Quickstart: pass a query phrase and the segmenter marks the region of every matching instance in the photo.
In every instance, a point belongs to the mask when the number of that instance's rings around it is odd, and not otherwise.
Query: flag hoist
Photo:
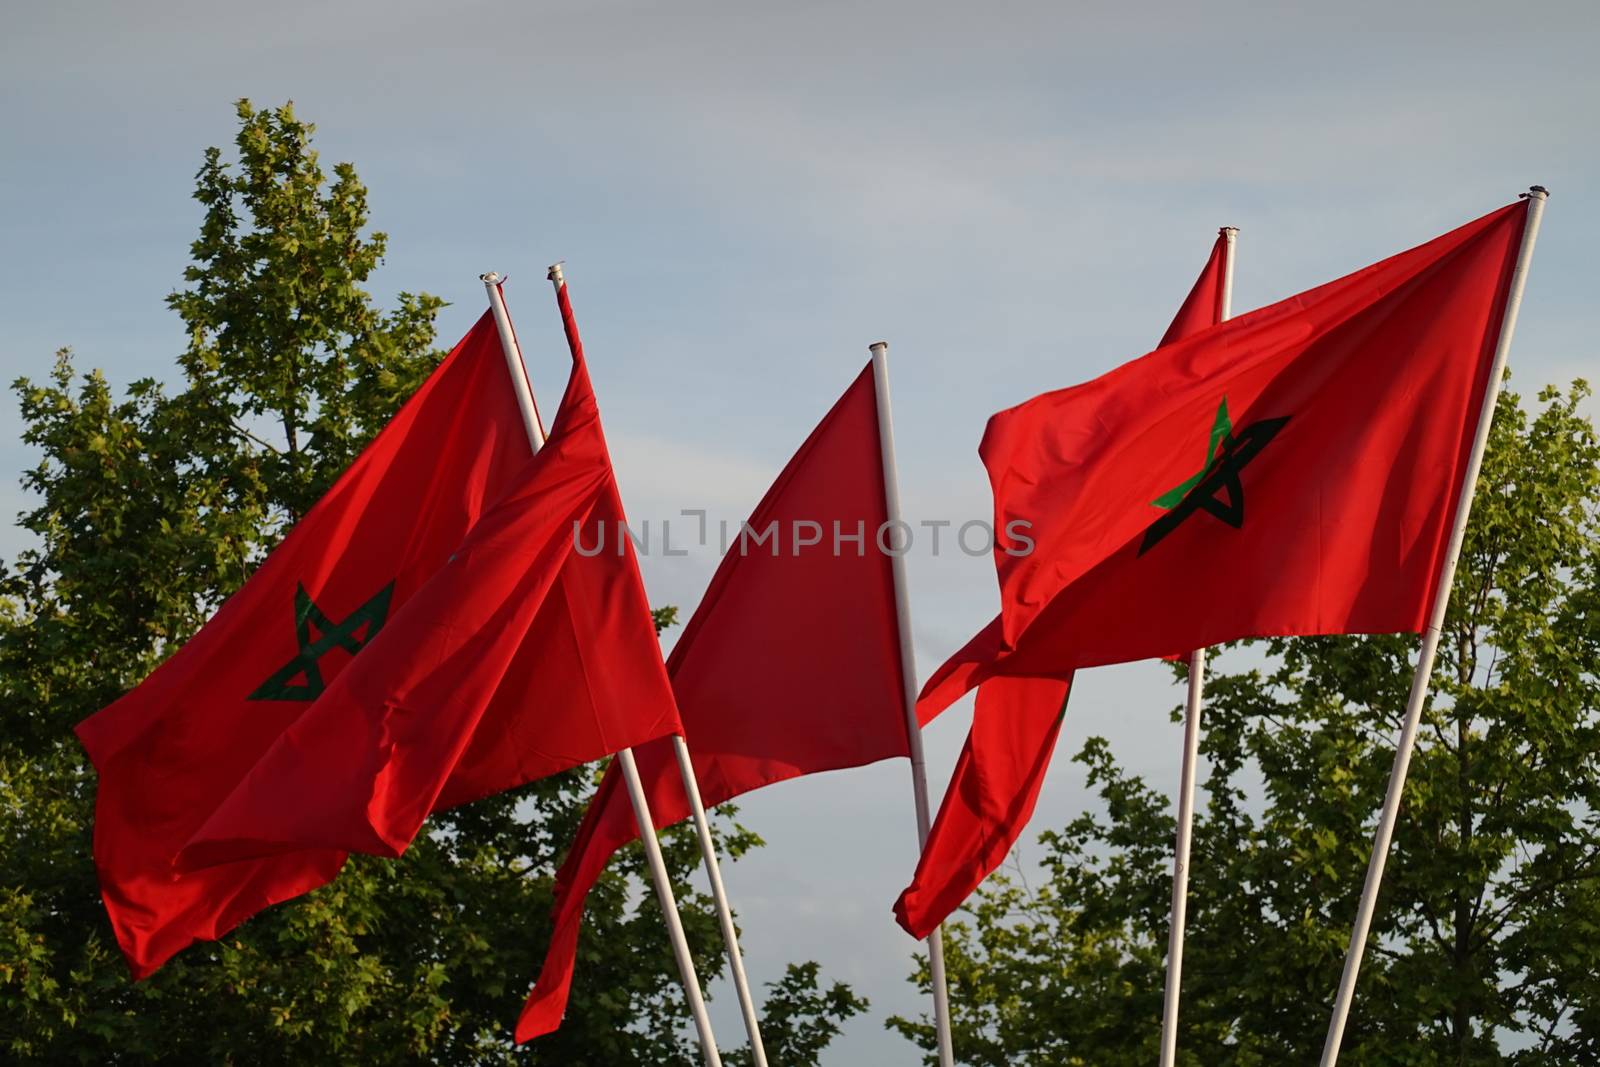
[[[660,848],[631,748],[623,748],[615,756],[625,778],[658,901],[662,909],[687,1002],[691,1011],[707,1067],[720,1067],[721,1059]],[[500,276],[494,271],[481,276],[487,291],[503,351],[531,448],[537,453],[543,446],[545,438],[523,358],[504,302]],[[575,355],[582,350],[558,265],[550,267],[549,276],[555,287],[566,333]],[[759,1049],[759,1040],[752,1029],[752,1046]],[[737,957],[737,949],[730,945],[730,955]],[[719,897],[719,908],[725,902]]]
[[[1527,206],[1522,237],[1506,296],[1500,329],[1456,508],[1451,534],[1440,565],[1431,609],[1419,654],[1391,773],[1321,1059],[1322,1067],[1333,1067],[1337,1060],[1383,873],[1397,818],[1410,759],[1412,754],[1459,557],[1498,397],[1500,392],[1530,264],[1548,192],[1543,186],[1533,186],[1524,196]]]
[[[1174,859],[1169,945],[1165,985],[1160,1056],[1161,1067],[1175,1067],[1177,1029],[1195,790],[1206,653],[1204,648],[1198,648],[1190,655]],[[1215,294],[1215,322],[1223,322],[1231,317],[1233,274],[1237,227],[1222,227],[1216,249],[1220,257],[1220,287]],[[1186,302],[1164,341],[1180,329],[1190,302]],[[1210,273],[1209,265],[1195,290],[1207,284]]]

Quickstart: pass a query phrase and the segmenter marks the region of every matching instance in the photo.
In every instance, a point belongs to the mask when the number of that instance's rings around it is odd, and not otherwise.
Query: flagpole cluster
[[[1506,366],[1548,191],[1535,185],[1525,194],[1528,206],[1524,230],[1508,292],[1498,338],[1449,541],[1441,565],[1428,625],[1424,634],[1360,901],[1344,964],[1321,1060],[1321,1067],[1336,1065],[1398,815],[1409,764],[1428,691],[1433,667],[1480,471]]]
[[[674,734],[672,738],[675,756],[691,811],[729,962],[731,973],[750,1045],[754,1067],[768,1067],[759,1027],[759,1018],[748,983],[730,903],[722,878],[714,840],[688,745],[683,737]]]
[[[721,1059],[664,861],[651,819],[649,807],[632,749],[622,749],[616,755],[635,814],[657,897],[668,928],[669,938],[706,1063],[710,1067],[720,1067]]]

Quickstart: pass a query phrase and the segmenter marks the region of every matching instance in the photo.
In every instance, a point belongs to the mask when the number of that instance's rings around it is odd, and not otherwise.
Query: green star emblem
[[[315,701],[324,691],[326,686],[318,662],[335,648],[342,648],[354,656],[380,631],[386,619],[394,587],[392,581],[337,624],[320,609],[302,585],[297,584],[295,599],[295,621],[298,649],[296,654],[248,696],[249,700]]]
[[[1191,516],[1202,510],[1238,530],[1245,520],[1245,494],[1241,473],[1277,435],[1289,421],[1289,416],[1264,419],[1248,424],[1235,434],[1224,397],[1218,407],[1209,436],[1205,464],[1199,472],[1160,496],[1152,504],[1166,512],[1147,528],[1137,553],[1141,556],[1180,527]]]
[[[1210,433],[1205,461],[1200,470],[1182,483],[1159,496],[1152,503],[1156,507],[1168,510],[1178,505],[1187,494],[1202,480],[1210,469],[1222,444],[1231,436],[1232,427],[1227,408],[1227,401],[1225,396],[1219,404]]]

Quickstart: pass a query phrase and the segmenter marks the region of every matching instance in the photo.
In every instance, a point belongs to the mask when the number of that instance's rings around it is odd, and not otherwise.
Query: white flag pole
[[[707,1067],[721,1067],[721,1060],[673,894],[646,798],[631,749],[623,749],[615,756],[622,770],[660,905],[662,909],[687,1001],[693,1017]],[[539,421],[530,383],[500,289],[501,279],[494,271],[481,276],[487,290],[508,369],[531,448],[536,454],[545,444],[545,434]],[[559,270],[551,269],[559,290]]]
[[[891,553],[891,561],[904,692],[903,702],[913,780],[919,851],[925,847],[930,831],[930,812],[926,770],[921,730],[916,714],[916,672],[904,556],[910,536],[900,551]],[[887,342],[878,342],[869,346],[873,369],[887,519],[891,528],[903,527],[899,497],[887,363]],[[939,1063],[943,1067],[953,1067],[954,1060],[941,928],[935,928],[927,940]]]
[[[1160,1067],[1175,1067],[1177,1026],[1186,917],[1186,906],[1201,715],[1203,707],[1203,685],[1206,651],[1202,648],[1193,651],[1190,658],[1183,752],[1180,781],[1168,951],[1160,1055]],[[1236,227],[1223,227],[1220,232],[1225,241],[1219,322],[1231,318],[1231,307]]]
[[[1322,1067],[1336,1064],[1379,889],[1398,814],[1403,788],[1422,712],[1468,519],[1525,287],[1526,280],[1548,192],[1539,185],[1529,190],[1525,229],[1511,280],[1498,340],[1450,538],[1442,564],[1428,626],[1424,633],[1392,769],[1321,1060]]]
[[[690,804],[708,879],[710,883],[734,983],[750,1045],[754,1067],[768,1067],[759,1027],[759,1017],[754,1004],[743,963],[730,904],[722,879],[714,841],[687,742],[680,736],[674,735],[672,739],[686,795]]]
[[[687,1000],[694,1020],[707,1067],[721,1067],[721,1060],[666,868],[651,818],[647,800],[632,750],[626,747],[616,754],[615,760],[621,766],[660,906],[662,910]]]
[[[544,446],[546,436],[538,414],[530,382],[504,301],[501,289],[502,280],[497,272],[489,272],[480,276],[486,288],[505,360],[530,446],[535,454]]]

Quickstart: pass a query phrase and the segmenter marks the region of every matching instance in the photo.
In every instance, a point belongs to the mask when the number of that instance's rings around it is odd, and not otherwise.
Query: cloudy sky
[[[178,284],[200,211],[188,195],[205,146],[231,143],[234,98],[295,105],[318,129],[323,160],[355,162],[391,253],[369,288],[385,303],[402,289],[446,297],[440,340],[457,338],[483,309],[480,272],[500,270],[539,393],[557,395],[565,358],[543,268],[564,258],[630,514],[660,520],[688,507],[739,519],[882,337],[891,342],[902,483],[910,520],[984,517],[988,492],[974,451],[986,416],[1043,390],[1083,380],[1145,351],[1161,333],[1223,223],[1240,227],[1234,309],[1263,305],[1426,239],[1544,184],[1553,190],[1512,360],[1516,388],[1595,375],[1597,200],[1595,9],[1590,5],[1334,3],[1289,13],[1274,5],[988,4],[306,3],[64,3],[10,7],[0,18],[0,349],[5,377],[44,374],[62,344],[118,382],[171,374],[184,338],[162,298]],[[924,1010],[906,979],[912,946],[888,914],[915,857],[907,766],[897,762],[772,787],[743,803],[743,818],[770,846],[727,872],[754,981],[774,978],[788,959],[815,958],[874,1002],[829,1053],[836,1066],[911,1061],[911,1049],[881,1028],[886,1015]],[[1086,674],[1035,825],[1059,824],[1090,801],[1066,752],[1103,733],[1129,765],[1170,789],[1181,737],[1166,715],[1181,694],[1148,663]],[[920,552],[910,566],[917,652],[923,675],[995,610],[992,568],[984,559]],[[644,561],[652,601],[693,608],[716,560],[704,552]],[[0,510],[9,516],[28,504],[13,475],[29,463],[13,400],[0,404]],[[971,713],[963,704],[928,731],[931,779],[942,790]],[[739,1039],[731,991],[713,990],[723,1042]],[[0,550],[12,555],[26,541],[7,526]]]

